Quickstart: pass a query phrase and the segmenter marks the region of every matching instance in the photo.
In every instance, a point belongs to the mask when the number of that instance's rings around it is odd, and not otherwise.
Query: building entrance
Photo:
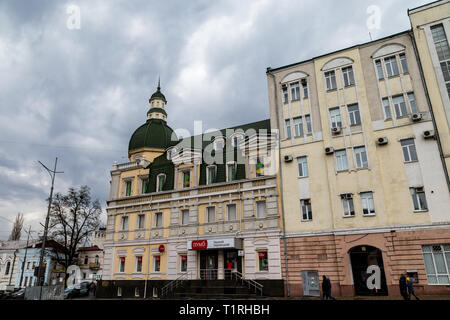
[[[218,251],[216,250],[209,250],[207,251],[202,251],[200,254],[200,279],[205,280],[217,280],[218,278]]]
[[[224,269],[225,279],[231,279],[232,273],[234,271],[238,271],[236,272],[242,273],[242,257],[238,256],[238,250],[224,250]]]

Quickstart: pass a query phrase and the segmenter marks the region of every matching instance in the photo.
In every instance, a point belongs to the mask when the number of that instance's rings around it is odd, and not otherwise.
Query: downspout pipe
[[[418,51],[413,32],[413,27],[411,24],[411,31],[408,33],[411,39],[415,55],[418,62],[419,70],[426,97],[428,103],[434,129],[437,143],[444,172],[447,184],[448,189],[450,192],[450,182],[449,173],[446,166],[445,159],[441,143],[437,126],[434,114],[432,105],[426,83],[423,70],[422,65]]]
[[[281,205],[281,209],[283,229],[283,233],[282,237],[283,241],[284,253],[285,268],[286,278],[287,296],[290,297],[290,290],[288,270],[287,248],[286,237],[286,227],[284,210],[283,191],[282,175],[281,154],[281,147],[280,136],[278,133],[278,141],[279,145],[278,150],[279,163],[280,179],[280,189]],[[271,73],[271,69],[270,66],[267,70],[267,75],[270,75],[273,80],[274,86],[275,109],[276,113],[276,118],[278,130],[280,130],[278,104],[277,85],[274,74]]]

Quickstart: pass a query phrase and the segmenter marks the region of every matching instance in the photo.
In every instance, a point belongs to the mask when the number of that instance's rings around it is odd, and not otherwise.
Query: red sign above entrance
[[[208,245],[208,244],[207,240],[193,240],[192,242],[192,246],[191,246],[193,250],[204,249],[206,249]]]
[[[158,248],[159,252],[163,253],[165,250],[165,249],[164,245],[160,245]]]

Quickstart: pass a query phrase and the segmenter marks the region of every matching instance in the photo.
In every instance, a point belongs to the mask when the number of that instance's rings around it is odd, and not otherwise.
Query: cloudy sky
[[[374,39],[410,29],[406,10],[429,2],[424,0],[370,1],[363,0],[329,1],[306,0],[202,1],[170,1],[126,0],[122,1],[2,0],[0,7],[0,239],[7,239],[15,215],[21,211],[25,216],[25,225],[41,233],[40,222],[44,222],[51,177],[36,161],[51,167],[58,156],[58,169],[65,172],[56,177],[55,192],[64,192],[71,186],[89,185],[94,198],[99,198],[104,209],[109,192],[110,170],[114,161],[127,162],[127,149],[130,136],[136,128],[145,122],[149,96],[154,92],[160,74],[162,90],[167,99],[168,124],[174,129],[185,128],[192,131],[194,120],[203,120],[203,129],[222,128],[267,118],[269,113],[267,87],[265,71],[267,67],[279,67],[370,40],[369,31]],[[379,25],[375,15],[380,12]]]

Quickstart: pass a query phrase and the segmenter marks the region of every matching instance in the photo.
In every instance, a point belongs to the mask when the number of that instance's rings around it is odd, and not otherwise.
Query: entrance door
[[[214,251],[205,251],[201,252],[200,261],[200,278],[203,280],[217,280],[218,270],[218,253],[215,249]]]
[[[236,250],[225,250],[224,253],[224,261],[225,279],[231,279],[232,272],[235,271],[242,273],[242,257],[238,256],[238,251]],[[229,269],[229,266],[231,266],[231,269]]]
[[[302,271],[302,278],[303,292],[304,296],[309,296],[320,297],[319,275],[317,271]]]
[[[353,248],[349,251],[351,263],[351,267],[353,276],[355,292],[356,295],[386,295],[388,294],[381,250],[371,246],[359,246]],[[378,266],[380,271],[380,278],[381,282],[380,288],[374,289],[376,288],[370,289],[367,283],[368,278],[372,275],[373,271],[368,270],[368,267],[374,265]]]

